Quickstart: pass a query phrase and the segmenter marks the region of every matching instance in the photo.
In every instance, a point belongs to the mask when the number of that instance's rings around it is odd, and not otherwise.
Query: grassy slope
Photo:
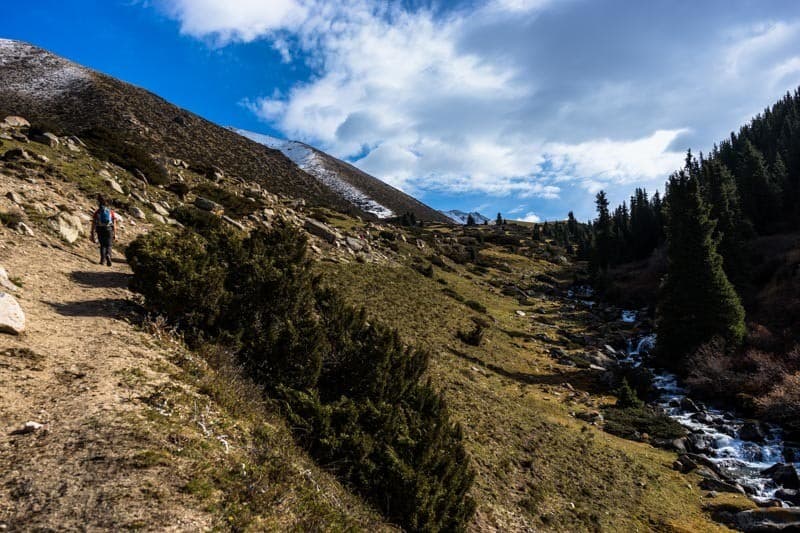
[[[710,501],[717,505],[733,500],[745,507],[752,505],[743,498],[704,499],[693,478],[675,473],[669,468],[676,455],[644,444],[618,439],[574,418],[571,413],[589,410],[614,399],[596,394],[592,379],[583,371],[555,364],[548,355],[549,345],[502,331],[544,333],[555,339],[557,327],[581,333],[581,317],[557,301],[535,299],[530,307],[521,307],[514,298],[503,296],[485,281],[503,274],[493,271],[482,279],[458,267],[455,274],[436,269],[432,280],[408,268],[357,264],[341,265],[326,263],[322,266],[328,280],[342,289],[353,303],[365,306],[371,314],[399,328],[407,340],[429,348],[434,355],[430,376],[444,391],[455,416],[464,426],[468,446],[479,472],[474,491],[479,507],[473,529],[525,529],[642,531],[646,530],[709,531],[725,529],[712,522],[702,507]],[[435,280],[440,277],[465,298],[481,301],[496,320],[481,347],[471,347],[455,339],[456,330],[468,330],[475,312],[440,291],[444,286]],[[552,264],[494,250],[492,254],[512,266],[512,277],[526,272],[558,274]],[[415,247],[403,245],[407,255],[422,254]],[[517,309],[525,309],[526,317],[517,316]]]

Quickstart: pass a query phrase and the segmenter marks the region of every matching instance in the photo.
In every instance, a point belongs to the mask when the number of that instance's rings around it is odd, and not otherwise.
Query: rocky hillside
[[[57,133],[67,132],[82,139],[95,153],[114,156],[129,169],[138,169],[152,181],[160,181],[166,161],[180,158],[194,169],[213,178],[215,169],[223,168],[229,174],[264,187],[273,193],[306,200],[311,204],[324,206],[374,219],[375,215],[341,189],[302,170],[280,152],[248,139],[178,107],[147,91],[78,65],[26,43],[0,39],[0,115],[23,115],[35,125]],[[327,158],[325,164],[389,210],[399,213],[410,211],[421,220],[441,220],[441,215],[404,194],[340,161]]]

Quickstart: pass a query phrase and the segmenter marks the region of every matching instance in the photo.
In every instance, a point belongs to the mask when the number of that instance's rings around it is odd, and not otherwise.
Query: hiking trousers
[[[97,236],[100,247],[100,263],[110,262],[111,258],[112,236],[112,231],[110,227],[105,227],[99,226],[97,229]]]

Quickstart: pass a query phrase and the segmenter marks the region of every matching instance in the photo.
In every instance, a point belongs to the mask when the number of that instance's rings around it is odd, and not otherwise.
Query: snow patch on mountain
[[[254,141],[274,149],[279,150],[296,164],[304,171],[313,176],[357,207],[363,211],[371,213],[381,219],[389,218],[395,216],[394,212],[371,198],[362,191],[345,180],[336,172],[326,167],[325,156],[302,142],[280,139],[267,135],[234,128],[230,128],[235,132]]]
[[[461,224],[466,224],[470,214],[473,218],[476,224],[483,224],[491,220],[478,212],[473,212],[469,213],[458,210],[451,210],[449,211],[441,211],[443,214],[455,222]]]
[[[0,75],[5,90],[9,90],[25,96],[48,99],[56,97],[74,88],[78,85],[89,82],[91,75],[90,71],[62,58],[23,42],[0,38]]]

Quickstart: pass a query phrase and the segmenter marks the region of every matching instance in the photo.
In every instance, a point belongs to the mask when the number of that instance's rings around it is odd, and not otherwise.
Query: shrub
[[[432,278],[434,273],[433,265],[429,265],[425,266],[421,263],[415,263],[411,265],[414,270],[427,277]]]
[[[686,434],[686,430],[678,423],[662,412],[646,405],[641,405],[637,407],[611,407],[604,410],[605,423],[604,430],[614,435],[624,438],[638,440],[645,434],[654,439],[674,440]]]
[[[22,214],[17,211],[0,211],[0,221],[3,225],[11,227],[17,224],[23,220]]]
[[[480,313],[484,313],[485,314],[487,313],[487,309],[484,305],[479,302],[472,300],[468,300],[464,302],[468,307]]]
[[[461,340],[467,344],[474,346],[479,346],[482,342],[485,329],[481,324],[475,324],[472,330],[468,332],[466,332],[459,330],[457,333],[457,337]]]
[[[148,306],[155,307],[195,337],[205,336],[235,352],[248,374],[279,401],[298,439],[319,462],[326,465],[385,513],[388,519],[412,531],[463,531],[476,506],[467,494],[474,477],[463,443],[461,428],[450,421],[442,396],[421,379],[429,360],[428,352],[404,345],[396,331],[366,319],[365,312],[348,306],[334,291],[322,288],[306,254],[306,238],[294,227],[279,227],[269,232],[254,232],[248,236],[223,227],[216,217],[208,218],[191,209],[180,209],[176,216],[191,223],[181,233],[155,232],[137,238],[126,253],[134,273],[133,287],[144,295]]]
[[[460,302],[464,302],[464,297],[462,296],[454,290],[448,287],[449,288],[446,288],[442,289],[442,293]]]

